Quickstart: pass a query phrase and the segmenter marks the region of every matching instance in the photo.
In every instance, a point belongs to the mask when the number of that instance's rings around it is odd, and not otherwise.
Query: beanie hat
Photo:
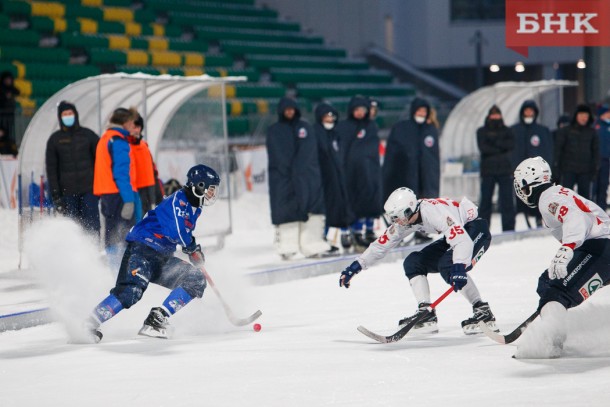
[[[493,105],[489,110],[488,112],[488,116],[494,114],[498,114],[502,115],[502,113],[500,109],[497,105]]]
[[[597,110],[597,117],[599,117],[608,112],[609,110],[610,112],[610,107],[608,104],[604,103],[599,106]]]

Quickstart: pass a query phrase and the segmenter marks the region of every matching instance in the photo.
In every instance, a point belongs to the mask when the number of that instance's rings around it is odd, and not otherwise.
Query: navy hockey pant
[[[403,264],[406,276],[410,279],[418,275],[426,275],[429,273],[440,273],[444,280],[449,284],[450,273],[453,263],[453,250],[444,238],[433,242],[418,252],[414,252],[408,255]],[[470,270],[482,256],[489,247],[491,242],[491,235],[489,229],[488,223],[485,219],[478,218],[466,224],[464,228],[474,243],[474,247],[472,257],[472,264],[467,267],[466,271]]]
[[[154,283],[170,289],[181,287],[193,298],[201,298],[206,287],[206,281],[202,272],[191,264],[170,254],[162,254],[143,244],[135,242],[129,242],[123,256],[115,287],[110,292],[120,301],[124,308],[129,308],[140,300],[149,283]]]
[[[574,252],[573,258],[568,265],[568,272],[566,278],[550,280],[548,273],[546,269],[539,278],[537,292],[540,297],[539,310],[548,302],[553,301],[559,302],[567,308],[575,307],[591,296],[599,288],[610,283],[610,239],[592,239],[586,241],[578,248]]]

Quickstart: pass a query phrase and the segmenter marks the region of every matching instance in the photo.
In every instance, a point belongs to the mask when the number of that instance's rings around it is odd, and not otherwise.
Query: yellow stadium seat
[[[156,66],[180,66],[182,61],[180,54],[176,52],[166,51],[153,51],[149,54],[151,54],[151,65]]]
[[[28,97],[33,94],[32,93],[32,83],[29,81],[22,79],[15,79],[14,82],[15,87],[19,90],[22,97]]]
[[[17,78],[18,78],[22,79],[26,77],[26,65],[18,61],[13,61],[12,63],[17,69]]]
[[[230,103],[230,115],[233,116],[239,116],[242,114],[243,110],[243,106],[241,102],[239,101],[234,101]]]
[[[200,68],[184,68],[183,71],[185,76],[200,76],[204,74],[204,71]]]
[[[148,46],[149,50],[154,51],[165,51],[168,49],[169,45],[169,41],[165,38],[152,38],[148,39]]]
[[[165,36],[165,27],[161,24],[155,23],[151,23],[151,27],[153,28],[153,32],[154,36],[163,37]]]
[[[203,54],[195,53],[184,53],[184,60],[183,65],[190,67],[203,67],[205,64],[205,57]]]
[[[45,16],[53,18],[62,18],[65,14],[65,5],[60,3],[50,2],[31,2],[31,12],[32,16]]]
[[[142,28],[141,24],[133,22],[126,22],[125,25],[125,34],[131,36],[140,36],[142,32]]]
[[[101,7],[103,4],[103,0],[81,0],[81,4],[82,6],[93,7]]]
[[[130,49],[131,47],[131,42],[130,38],[126,36],[114,35],[110,35],[107,37],[109,41],[109,48],[112,49]]]
[[[95,20],[84,18],[78,18],[77,20],[79,21],[80,25],[81,33],[84,34],[96,34],[98,31],[98,24]]]
[[[267,114],[269,111],[269,104],[267,100],[263,99],[258,99],[256,100],[257,112],[260,114]]]
[[[107,7],[103,9],[103,17],[104,21],[132,22],[134,19],[134,14],[132,10],[128,8],[114,7]]]
[[[149,57],[147,52],[140,50],[129,50],[125,53],[127,53],[127,64],[130,65],[148,65],[149,61]]]
[[[65,19],[59,18],[55,18],[53,19],[54,27],[54,32],[65,32],[67,28],[67,22]]]

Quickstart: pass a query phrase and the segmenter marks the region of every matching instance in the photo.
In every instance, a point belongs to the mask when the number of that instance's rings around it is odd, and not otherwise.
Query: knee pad
[[[410,279],[415,276],[420,275],[427,275],[425,268],[421,264],[420,257],[421,259],[421,252],[413,252],[406,257],[403,263],[403,266],[406,276]]]
[[[136,285],[127,285],[122,287],[113,289],[111,292],[119,301],[125,309],[128,309],[139,301],[143,295],[144,289]]]
[[[202,272],[192,267],[188,270],[185,270],[183,277],[180,280],[179,286],[183,288],[191,297],[196,298],[194,297],[201,298],[203,295],[204,291],[207,286],[207,282]]]

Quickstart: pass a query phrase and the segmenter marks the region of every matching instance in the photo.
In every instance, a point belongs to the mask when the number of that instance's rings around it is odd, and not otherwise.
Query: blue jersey
[[[184,247],[189,245],[192,240],[192,233],[195,228],[197,220],[201,213],[201,208],[192,206],[188,201],[185,192],[181,189],[163,200],[155,209],[148,211],[144,218],[135,225],[126,236],[126,241],[131,242],[138,242],[146,245],[161,253],[168,254],[175,252],[177,243]]]

